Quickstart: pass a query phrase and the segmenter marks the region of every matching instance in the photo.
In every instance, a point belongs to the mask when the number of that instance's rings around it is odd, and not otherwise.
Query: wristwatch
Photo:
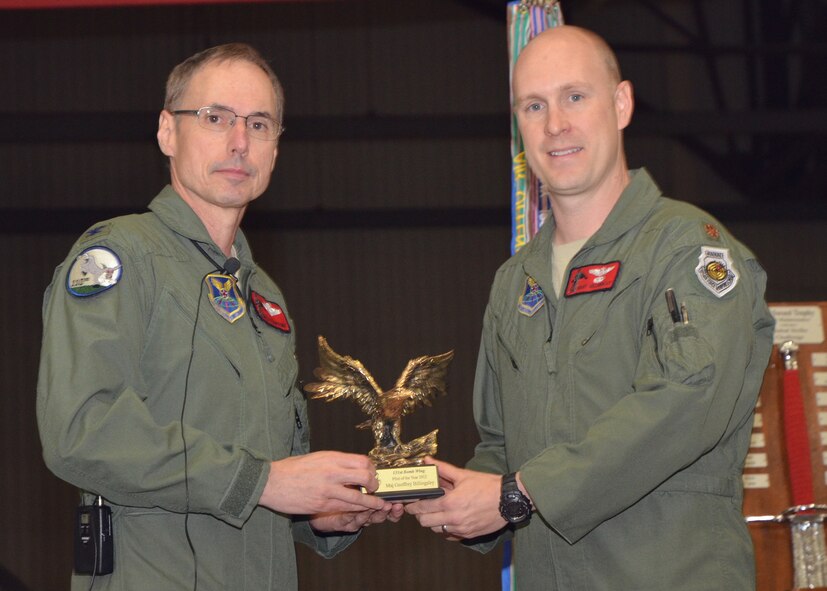
[[[502,476],[501,495],[499,509],[500,513],[504,519],[513,524],[520,523],[529,519],[531,514],[531,503],[527,497],[519,490],[516,479],[516,473],[511,473]]]

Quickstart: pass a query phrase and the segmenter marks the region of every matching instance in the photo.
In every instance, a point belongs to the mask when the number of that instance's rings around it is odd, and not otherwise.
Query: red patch
[[[288,320],[281,307],[277,304],[269,301],[255,291],[251,291],[251,300],[257,313],[262,320],[269,325],[285,333],[289,333],[291,329]]]
[[[575,268],[571,270],[567,283],[565,293],[566,297],[595,292],[609,290],[613,288],[619,273],[621,265],[619,261],[613,261],[613,262],[591,265]]]

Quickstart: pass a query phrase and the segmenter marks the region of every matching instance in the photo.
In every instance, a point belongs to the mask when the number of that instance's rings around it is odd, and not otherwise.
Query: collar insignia
[[[704,226],[705,233],[712,239],[717,240],[720,238],[720,233],[716,226],[710,223],[705,223]]]
[[[518,306],[518,311],[522,314],[529,317],[533,316],[545,303],[545,296],[540,286],[531,276],[527,277],[524,292],[520,299]]]
[[[236,278],[230,275],[219,273],[210,273],[205,278],[205,282],[208,288],[208,298],[214,310],[228,322],[233,323],[245,314],[246,306],[238,288]]]
[[[117,254],[109,249],[101,246],[89,247],[80,253],[72,263],[67,274],[66,287],[69,293],[77,297],[86,297],[96,295],[113,287],[118,283],[122,275],[122,264]]]
[[[611,290],[614,286],[618,276],[621,266],[619,261],[610,262],[597,264],[574,268],[571,271],[566,286],[565,297],[570,297],[595,292]]]
[[[258,315],[265,323],[283,332],[289,333],[291,329],[286,316],[282,309],[278,304],[269,301],[255,291],[251,291],[251,300]]]
[[[728,249],[702,246],[695,272],[702,285],[719,298],[730,292],[737,284],[739,276],[733,265]]]
[[[99,239],[109,234],[111,225],[108,221],[91,227],[83,234],[80,240],[81,243],[87,242],[93,239]]]

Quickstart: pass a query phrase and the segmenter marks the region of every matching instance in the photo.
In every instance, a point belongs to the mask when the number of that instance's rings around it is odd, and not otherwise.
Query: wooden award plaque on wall
[[[784,421],[784,384],[785,364],[779,352],[779,344],[791,340],[798,346],[797,361],[809,449],[814,504],[827,504],[827,344],[825,340],[825,320],[827,316],[827,302],[770,303],[776,325],[773,350],[765,375],[756,411],[751,444],[744,471],[744,517],[778,516],[796,503],[791,489]],[[794,589],[792,542],[789,523],[752,521],[748,524],[755,548],[757,576],[757,591],[781,591]]]

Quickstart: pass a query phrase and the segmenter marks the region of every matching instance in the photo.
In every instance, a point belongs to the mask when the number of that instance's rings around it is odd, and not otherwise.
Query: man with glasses
[[[160,149],[169,159],[171,182],[149,205],[150,212],[97,223],[79,238],[46,291],[37,412],[45,461],[54,474],[82,489],[83,505],[112,507],[115,570],[83,568],[73,576],[73,589],[252,589],[297,589],[294,540],[304,542],[329,557],[348,545],[363,525],[401,517],[401,508],[359,491],[378,487],[373,466],[366,456],[333,452],[309,453],[308,419],[303,394],[296,388],[297,368],[293,327],[280,289],[255,263],[239,226],[249,203],[265,191],[276,161],[284,101],[282,87],[270,67],[254,49],[239,43],[210,48],[189,58],[171,71],[157,135]],[[107,548],[92,547],[93,565]]]

